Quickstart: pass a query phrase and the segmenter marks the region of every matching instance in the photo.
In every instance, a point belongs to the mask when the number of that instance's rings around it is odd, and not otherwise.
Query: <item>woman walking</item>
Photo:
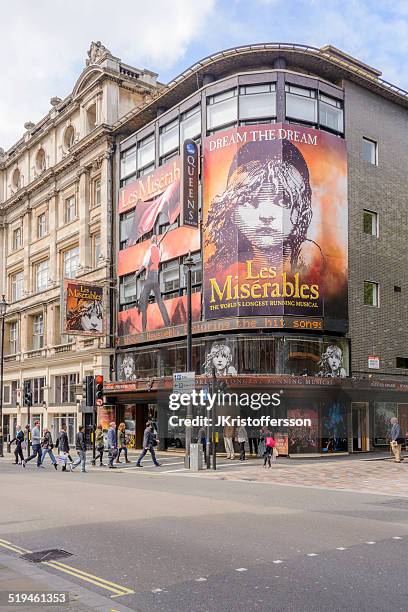
[[[121,463],[121,461],[119,460],[122,450],[124,451],[125,461],[125,463],[131,463],[128,459],[128,450],[126,446],[126,435],[125,431],[126,427],[124,422],[123,422],[119,424],[118,431],[118,452],[116,460],[116,463]]]
[[[96,449],[98,453],[95,457],[95,464],[98,459],[99,459],[99,466],[104,466],[103,460],[104,446],[104,438],[103,429],[101,424],[100,423],[97,427],[96,431],[95,442]]]
[[[240,450],[240,461],[245,461],[245,444],[248,443],[248,438],[246,430],[244,426],[238,426],[237,431],[236,438],[239,444]]]
[[[263,467],[266,468],[266,464],[268,463],[268,467],[271,468],[271,456],[273,461],[277,460],[276,459],[276,442],[274,438],[272,433],[268,432],[268,435],[265,439],[265,450],[263,455],[264,459],[264,463]]]
[[[60,459],[62,464],[62,471],[66,471],[66,467],[67,459],[73,464],[73,460],[69,453],[70,449],[69,444],[67,433],[67,428],[65,422],[61,427],[56,443],[56,448],[58,448],[59,454]]]
[[[51,433],[46,426],[43,431],[42,445],[41,465],[43,465],[45,457],[48,454],[56,471],[57,469],[57,462],[53,453],[52,450],[54,446]]]

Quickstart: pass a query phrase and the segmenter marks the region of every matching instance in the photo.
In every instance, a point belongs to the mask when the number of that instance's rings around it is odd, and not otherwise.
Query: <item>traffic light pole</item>
[[[94,404],[93,409],[92,430],[91,434],[92,442],[92,465],[95,465],[96,461],[96,447],[95,443],[96,431],[96,407]]]

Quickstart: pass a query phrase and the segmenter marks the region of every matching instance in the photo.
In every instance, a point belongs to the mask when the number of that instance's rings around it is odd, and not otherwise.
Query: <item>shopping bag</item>
[[[266,446],[274,448],[276,443],[273,437],[270,436],[266,438]]]
[[[273,457],[276,458],[277,458],[279,454],[277,449],[275,448],[277,447],[273,447]]]

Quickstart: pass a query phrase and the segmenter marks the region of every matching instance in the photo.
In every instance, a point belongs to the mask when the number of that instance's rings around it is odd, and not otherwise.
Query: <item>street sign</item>
[[[97,398],[96,401],[96,406],[102,406],[103,404],[103,399],[99,398]]]
[[[195,372],[183,372],[179,373],[173,373],[173,392],[178,393],[187,393],[194,390],[196,385],[195,378]]]
[[[369,356],[368,359],[368,368],[371,369],[379,369],[380,367],[380,358],[377,356]]]

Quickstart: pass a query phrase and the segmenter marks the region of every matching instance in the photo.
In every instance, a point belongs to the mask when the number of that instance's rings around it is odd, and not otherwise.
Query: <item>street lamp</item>
[[[3,295],[0,304],[1,330],[1,337],[0,360],[0,457],[4,457],[3,450],[3,445],[4,441],[3,434],[3,380],[4,358],[4,340],[5,320],[5,316],[7,309],[8,305],[5,299],[5,295]]]
[[[184,266],[186,271],[187,281],[187,361],[186,368],[187,372],[192,372],[192,269],[195,265],[195,262],[191,255],[190,251],[184,262]],[[189,465],[191,438],[191,427],[189,424],[186,428],[186,453],[185,464],[189,469]],[[192,418],[192,407],[191,402],[187,405],[186,416],[187,420]]]

